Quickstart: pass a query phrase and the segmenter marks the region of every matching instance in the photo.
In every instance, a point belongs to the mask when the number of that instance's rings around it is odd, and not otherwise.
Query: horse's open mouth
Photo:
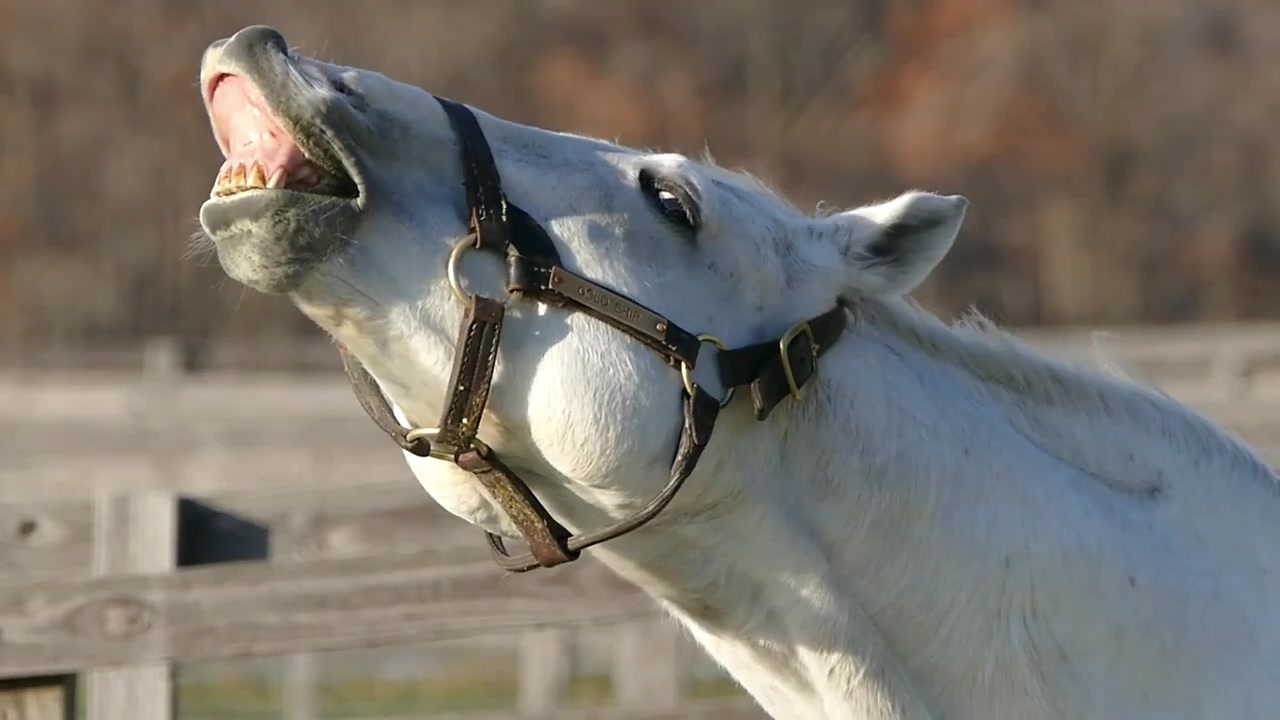
[[[322,129],[313,125],[304,127],[274,113],[260,90],[245,77],[223,74],[212,80],[208,108],[216,138],[225,158],[210,194],[210,198],[227,198],[245,193],[292,192],[334,197],[355,198],[359,195],[358,187],[339,155],[338,148]]]
[[[365,204],[364,181],[355,145],[342,133],[344,104],[328,95],[317,80],[302,77],[291,65],[278,35],[254,30],[227,44],[214,59],[228,69],[207,75],[202,90],[216,142],[225,158],[208,199],[201,205],[200,220],[204,234],[214,242],[220,263],[229,276],[264,293],[294,292],[316,267],[339,252],[353,235]]]

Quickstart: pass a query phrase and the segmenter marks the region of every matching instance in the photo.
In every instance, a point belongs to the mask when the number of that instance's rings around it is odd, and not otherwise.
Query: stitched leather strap
[[[485,446],[469,448],[457,455],[456,462],[459,467],[472,473],[485,487],[494,500],[518,529],[529,547],[532,566],[551,567],[575,560],[579,555],[579,550],[567,546],[571,534],[554,519],[524,482]]]
[[[478,234],[477,246],[503,253],[512,247],[522,255],[541,259],[551,264],[559,264],[560,258],[554,244],[543,228],[522,209],[509,203],[502,189],[500,175],[488,144],[474,114],[464,105],[443,97],[436,97],[446,113],[462,147],[461,155],[470,216],[471,229]]]
[[[474,114],[465,106],[445,98],[437,98],[446,113],[462,147],[460,155],[463,164],[465,185],[472,229],[477,235],[477,246],[505,251],[510,242],[507,219],[507,201],[501,187],[500,176],[488,144]]]
[[[452,450],[454,464],[474,475],[524,537],[538,565],[549,568],[575,559],[579,555],[565,546],[569,533],[555,520],[523,481],[485,445],[475,440],[487,402],[496,365],[504,312],[503,303],[481,296],[472,296],[459,333],[446,403],[435,442],[437,453],[444,447]]]
[[[503,303],[477,295],[472,297],[461,325],[455,349],[454,361],[448,387],[447,401],[440,421],[435,444],[460,450],[468,449],[475,439],[488,398],[496,364],[504,312]]]
[[[694,396],[683,393],[683,425],[671,467],[670,479],[665,487],[641,510],[615,523],[592,532],[569,537],[565,544],[569,552],[576,556],[584,549],[631,532],[652,520],[667,506],[694,470],[710,439],[720,407],[718,400],[696,386]],[[546,565],[538,555],[539,549],[532,546],[532,551],[516,555],[509,554],[502,537],[486,532],[492,556],[502,568],[510,572],[524,572]]]
[[[697,337],[654,311],[629,299],[602,285],[586,279],[555,264],[521,255],[509,255],[507,259],[507,290],[559,307],[570,307],[584,312],[626,333],[665,357],[674,365],[685,364],[695,367],[701,344]]]

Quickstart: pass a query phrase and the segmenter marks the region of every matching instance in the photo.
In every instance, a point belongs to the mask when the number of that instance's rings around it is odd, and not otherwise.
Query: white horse
[[[713,333],[733,348],[776,338],[795,323],[846,301],[849,327],[822,358],[804,397],[785,399],[761,422],[742,392],[722,410],[709,446],[683,490],[652,523],[588,552],[652,595],[776,718],[1260,718],[1280,714],[1280,496],[1275,475],[1229,433],[1159,392],[1101,372],[1061,364],[977,321],[949,327],[905,299],[949,250],[967,209],[964,198],[916,192],[844,212],[809,217],[749,178],[692,160],[514,124],[477,112],[508,197],[545,228],[569,270],[622,293],[694,333]],[[405,424],[439,417],[462,312],[444,275],[450,249],[469,232],[459,139],[436,97],[372,72],[326,64],[293,54],[276,31],[255,26],[209,48],[202,63],[202,83],[214,133],[228,161],[200,218],[227,274],[250,287],[287,296],[364,363]],[[665,485],[681,417],[682,375],[643,344],[596,318],[524,299],[512,299],[481,434],[569,530],[584,531],[632,513]],[[511,538],[519,534],[471,475],[442,460],[405,455],[420,483],[441,505],[473,524]],[[503,269],[493,258],[470,253],[459,266],[467,290],[504,298]],[[721,397],[714,364],[700,361],[694,380]]]

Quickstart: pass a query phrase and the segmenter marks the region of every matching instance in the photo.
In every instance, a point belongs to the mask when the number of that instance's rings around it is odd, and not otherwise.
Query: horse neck
[[[755,423],[744,408],[726,412],[699,473],[689,481],[712,499],[704,512],[674,517],[660,528],[601,549],[600,558],[662,600],[708,650],[778,717],[846,716],[849,707],[862,708],[866,717],[925,717],[925,705],[968,712],[1025,707],[1028,717],[1061,700],[1063,689],[1035,653],[1051,641],[1062,655],[1100,653],[1109,639],[1097,636],[1100,616],[1156,638],[1197,600],[1180,591],[1179,568],[1139,530],[1168,484],[1178,482],[1191,464],[1237,477],[1267,470],[1210,425],[1154,393],[1069,370],[1002,341],[943,327],[904,304],[868,307],[848,336],[822,360],[821,379],[802,401],[783,403],[767,423]],[[1195,463],[1171,450],[1170,436],[1203,445]],[[1161,652],[1137,639],[1124,649],[1136,659]],[[1074,590],[1083,584],[1109,591],[1082,599]],[[1127,513],[1139,523],[1103,519],[1113,512]],[[1103,555],[1086,551],[1089,546],[1113,548]]]
[[[905,347],[902,338],[861,316],[847,338],[823,358],[818,382],[803,399],[782,404],[766,423],[757,423],[744,403],[724,412],[707,453],[672,515],[647,530],[600,548],[598,556],[613,569],[653,594],[776,717],[922,717],[930,717],[931,667],[910,655],[928,655],[938,625],[929,621],[950,598],[930,585],[985,557],[971,547],[956,547],[947,530],[958,522],[981,527],[981,519],[966,514],[975,503],[951,504],[946,472],[973,462],[964,441],[957,439],[950,406],[965,384],[925,354]],[[903,594],[912,594],[916,608],[897,602]]]

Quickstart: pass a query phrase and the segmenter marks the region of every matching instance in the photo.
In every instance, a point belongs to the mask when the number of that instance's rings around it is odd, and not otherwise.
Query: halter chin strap
[[[457,340],[444,411],[436,428],[402,427],[373,377],[345,347],[338,345],[343,364],[361,407],[400,448],[416,456],[446,460],[473,474],[524,537],[530,551],[512,556],[499,536],[486,532],[491,553],[502,568],[516,573],[577,560],[582,550],[632,531],[656,517],[669,503],[693,471],[709,440],[720,409],[729,403],[736,387],[749,386],[756,418],[763,421],[784,398],[800,398],[817,370],[817,359],[834,344],[846,327],[848,313],[843,303],[814,318],[796,324],[778,339],[730,350],[712,336],[692,334],[647,307],[565,269],[550,236],[527,213],[507,201],[489,146],[474,115],[464,105],[439,97],[460,142],[472,234],[450,254],[450,282],[458,299],[467,306]],[[666,486],[640,510],[606,527],[575,536],[554,519],[523,480],[477,437],[495,370],[505,312],[503,302],[465,292],[454,274],[457,261],[468,248],[506,255],[508,293],[591,315],[643,343],[681,371],[683,422]],[[726,394],[723,400],[715,399],[691,380],[702,343],[716,344],[718,369]]]

